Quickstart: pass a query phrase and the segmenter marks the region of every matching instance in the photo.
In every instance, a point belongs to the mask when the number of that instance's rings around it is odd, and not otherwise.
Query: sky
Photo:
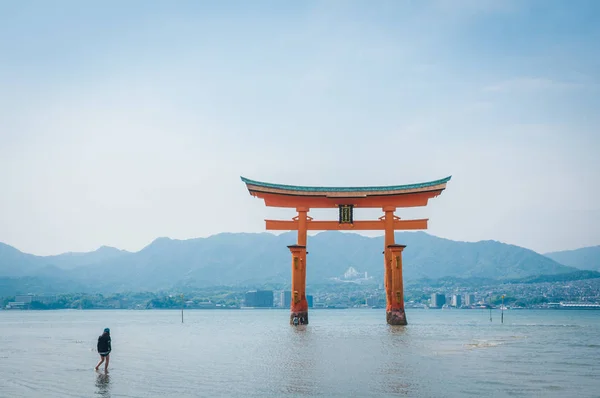
[[[496,240],[529,248],[542,253],[600,244],[600,8],[600,1],[418,0],[366,1],[102,1],[0,1],[0,241],[29,253],[41,255],[94,250],[104,244],[136,252],[158,237],[187,239],[227,232],[265,232],[264,219],[291,219],[294,210],[266,208],[261,200],[251,197],[239,176],[282,184],[344,186],[409,184],[453,176],[445,191],[423,208],[397,210],[401,218],[429,218],[429,234],[460,241]],[[336,210],[310,212],[315,219],[338,219]],[[355,210],[355,219],[380,217],[379,210]]]

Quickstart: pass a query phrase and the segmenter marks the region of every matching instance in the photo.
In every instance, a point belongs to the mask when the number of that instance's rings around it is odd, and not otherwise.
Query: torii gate
[[[308,305],[305,294],[306,280],[307,230],[385,230],[384,265],[384,277],[386,293],[386,313],[387,323],[393,325],[407,325],[404,307],[402,265],[402,251],[406,246],[395,243],[394,230],[426,230],[428,219],[402,220],[394,214],[397,208],[426,206],[430,198],[436,197],[442,193],[451,177],[433,181],[408,185],[357,187],[317,187],[284,185],[261,182],[241,177],[251,195],[264,200],[266,207],[295,208],[298,214],[291,221],[266,220],[266,230],[298,230],[297,244],[288,246],[292,254],[291,303],[290,325],[295,316],[304,318],[304,322],[308,325]],[[337,221],[317,221],[307,215],[311,208],[339,208],[339,216]],[[381,208],[385,214],[377,220],[357,221],[353,219],[354,208]]]

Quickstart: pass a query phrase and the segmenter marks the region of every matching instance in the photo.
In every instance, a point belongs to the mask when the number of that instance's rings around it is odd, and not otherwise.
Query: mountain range
[[[586,247],[574,250],[563,251],[547,253],[544,255],[562,264],[580,269],[587,270],[600,271],[600,245],[598,246]]]
[[[68,253],[51,256],[37,256],[24,253],[8,245],[0,243],[0,296],[9,292],[54,293],[66,290],[95,292],[150,291],[180,287],[202,287],[220,285],[259,286],[266,283],[290,283],[290,252],[286,246],[295,243],[295,231],[278,235],[263,233],[223,233],[204,238],[181,240],[159,238],[138,252],[130,252],[104,246],[95,251],[86,253]],[[528,249],[495,241],[461,242],[441,238],[422,232],[403,232],[396,234],[396,242],[407,245],[403,255],[404,277],[407,281],[448,277],[511,280],[527,277],[572,273],[581,269],[599,269],[598,252],[593,250],[588,255],[587,250],[553,253],[545,256]],[[335,277],[340,277],[350,266],[373,277],[374,282],[381,283],[383,279],[383,237],[367,237],[353,233],[323,232],[308,238],[307,284],[328,283]]]

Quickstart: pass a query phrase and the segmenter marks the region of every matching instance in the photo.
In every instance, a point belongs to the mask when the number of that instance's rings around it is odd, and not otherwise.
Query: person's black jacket
[[[103,353],[110,352],[111,350],[111,341],[110,334],[106,333],[102,334],[104,335],[99,336],[97,346],[97,352],[99,353]]]

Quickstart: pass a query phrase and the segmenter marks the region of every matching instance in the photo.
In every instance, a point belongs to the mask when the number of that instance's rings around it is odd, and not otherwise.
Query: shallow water
[[[600,311],[505,310],[505,324],[500,324],[500,312],[494,311],[492,323],[486,310],[409,310],[407,327],[391,327],[386,324],[384,310],[311,310],[310,325],[295,328],[288,325],[288,310],[206,310],[186,311],[183,325],[180,311],[77,311],[0,311],[0,397],[139,397],[296,396],[383,396],[442,397],[455,396],[600,397]],[[93,370],[98,358],[95,348],[97,337],[105,326],[111,328],[113,348],[108,375]]]

